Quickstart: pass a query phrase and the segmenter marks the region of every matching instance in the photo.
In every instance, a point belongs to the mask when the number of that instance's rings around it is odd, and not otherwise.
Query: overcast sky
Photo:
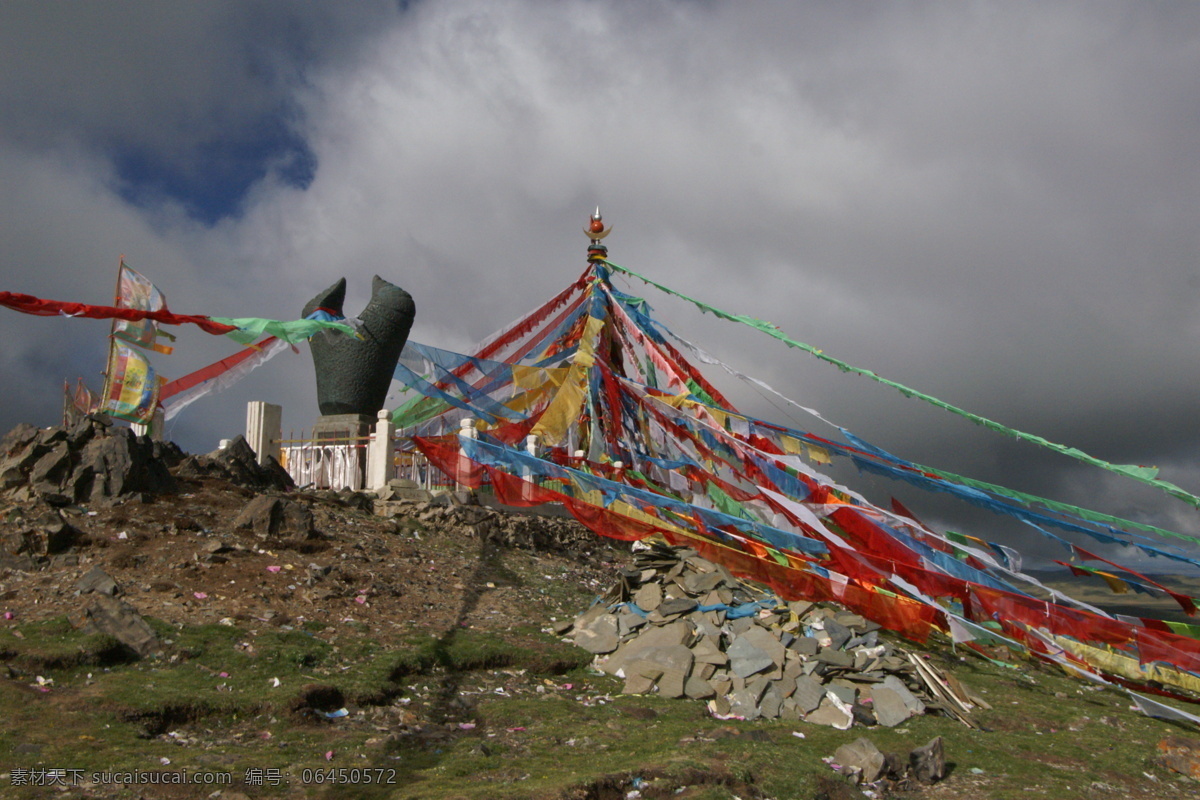
[[[1159,465],[1163,477],[1199,493],[1197,394],[1200,359],[1200,5],[1189,2],[800,3],[466,0],[401,3],[161,2],[80,3],[6,0],[0,17],[0,289],[65,300],[110,303],[119,256],[157,282],[175,312],[294,319],[307,299],[343,275],[350,281],[348,312],[361,309],[374,273],[408,289],[418,304],[413,339],[462,350],[554,294],[585,267],[583,226],[596,203],[616,230],[607,240],[612,260],[716,306],[765,319],[824,352],[1003,423],[1120,463]],[[1179,501],[997,435],[630,283],[679,334],[888,450],[912,460],[1198,534],[1200,513]],[[2,314],[0,427],[59,422],[62,380],[83,376],[98,390],[108,323]],[[307,347],[276,360],[225,394],[195,403],[167,431],[187,450],[203,453],[244,428],[246,401],[260,399],[285,405],[285,428],[307,429],[318,414]],[[182,329],[175,354],[153,362],[170,379],[235,350],[224,338]],[[783,416],[749,392],[738,394],[749,411],[828,435],[817,420]]]

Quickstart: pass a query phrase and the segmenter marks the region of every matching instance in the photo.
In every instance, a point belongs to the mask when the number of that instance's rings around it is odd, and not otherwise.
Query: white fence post
[[[281,461],[281,445],[282,433],[281,429],[282,413],[282,406],[261,401],[251,401],[247,407],[246,441],[255,453],[259,465],[266,464],[268,456],[273,456],[277,461]]]
[[[522,476],[524,481],[522,485],[522,499],[528,502],[533,502],[537,485],[533,469],[525,466],[522,470]],[[537,435],[532,434],[526,437],[525,449],[528,455],[534,457],[538,457],[539,442]]]
[[[460,448],[455,479],[457,484],[457,488],[461,491],[470,491],[471,487],[467,484],[471,478],[474,465],[466,453],[465,448]],[[478,438],[478,432],[473,418],[463,418],[460,423],[459,439],[470,439],[474,440]]]
[[[389,411],[383,409],[378,412],[374,435],[369,443],[367,451],[367,490],[378,492],[385,488],[392,477],[393,457],[393,443],[395,428]]]

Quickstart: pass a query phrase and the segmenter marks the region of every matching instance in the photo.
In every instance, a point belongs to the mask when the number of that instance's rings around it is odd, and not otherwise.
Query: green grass
[[[392,785],[307,786],[306,796],[333,798],[582,798],[602,785],[627,793],[636,777],[670,790],[688,785],[686,799],[746,797],[745,782],[774,798],[811,798],[838,778],[821,758],[863,735],[885,751],[905,752],[943,735],[952,772],[945,787],[961,787],[950,797],[1079,799],[1098,797],[1093,782],[1115,787],[1116,796],[1137,796],[1146,786],[1177,787],[1185,795],[1185,780],[1155,764],[1156,742],[1180,729],[1129,711],[1124,694],[1098,690],[1046,668],[1023,662],[1017,670],[938,651],[956,675],[994,707],[976,715],[984,730],[972,730],[944,717],[916,717],[899,728],[840,731],[792,721],[714,721],[697,702],[620,695],[621,681],[590,671],[588,654],[530,625],[501,635],[463,627],[440,636],[413,634],[397,646],[385,647],[368,634],[342,628],[334,645],[305,630],[251,631],[228,625],[174,626],[150,619],[158,635],[171,643],[162,656],[129,662],[107,637],[80,634],[64,618],[0,631],[0,652],[11,673],[0,684],[0,750],[7,768],[55,767],[97,771],[181,769],[230,771],[239,781],[252,769],[292,775],[294,791],[304,770],[359,767],[385,770],[397,780]],[[351,716],[342,721],[296,710],[313,685],[341,695]],[[288,786],[237,787],[256,797],[285,796]],[[36,798],[38,790],[7,786],[5,796]],[[37,675],[53,682],[38,689]]]

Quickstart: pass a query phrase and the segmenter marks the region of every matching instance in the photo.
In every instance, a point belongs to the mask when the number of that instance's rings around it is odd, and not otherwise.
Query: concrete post
[[[472,481],[476,468],[466,453],[465,448],[461,448],[458,460],[456,478],[457,488],[461,491],[471,491],[472,487],[469,485]],[[459,439],[470,439],[474,440],[478,438],[478,432],[473,418],[463,418],[460,423]]]
[[[246,441],[256,454],[257,462],[261,465],[267,463],[268,456],[274,457],[277,461],[281,461],[281,434],[282,406],[261,401],[251,401],[247,408]]]
[[[393,477],[394,447],[395,426],[392,421],[390,412],[384,408],[378,412],[374,435],[369,444],[367,454],[367,491],[381,492]]]
[[[523,481],[521,489],[522,499],[528,502],[533,502],[537,485],[533,469],[529,467],[522,467],[522,474]],[[532,434],[526,437],[525,449],[528,454],[533,457],[538,457],[538,436]]]

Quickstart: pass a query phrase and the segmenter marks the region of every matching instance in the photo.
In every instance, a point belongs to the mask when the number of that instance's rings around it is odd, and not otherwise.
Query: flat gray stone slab
[[[694,573],[690,574],[684,578],[685,587],[693,596],[700,596],[706,594],[714,589],[723,582],[723,578],[716,572],[711,572],[707,573]]]
[[[77,590],[82,594],[93,592],[110,596],[114,596],[119,593],[119,589],[114,579],[98,566],[94,566],[76,584]]]
[[[845,770],[856,771],[863,783],[870,783],[879,779],[883,774],[886,764],[886,757],[869,739],[861,738],[853,742],[840,746],[833,755],[834,762]]]
[[[715,691],[709,681],[693,676],[688,678],[684,685],[684,692],[686,696],[692,699],[706,699],[715,696]]]
[[[835,621],[839,624],[848,628],[857,633],[862,633],[873,629],[873,623],[869,625],[867,620],[860,615],[847,611],[841,611],[834,615]]]
[[[577,645],[590,652],[597,655],[610,653],[617,649],[620,642],[617,618],[611,614],[604,614],[594,619],[585,627],[576,626],[573,638]]]
[[[759,706],[761,715],[766,718],[774,719],[779,717],[782,709],[783,698],[776,686],[772,685],[767,688],[759,702]]]
[[[913,714],[919,715],[924,714],[926,709],[925,704],[910,691],[901,679],[894,675],[888,675],[883,680],[880,686],[891,690],[901,697],[904,703]]]
[[[818,640],[813,637],[798,637],[789,644],[788,648],[801,655],[808,656],[814,656],[820,651],[820,645]]]
[[[688,679],[687,674],[678,670],[671,669],[664,672],[658,681],[658,691],[660,696],[673,699],[678,699],[685,696],[685,686]]]
[[[100,594],[93,596],[91,602],[82,612],[82,619],[78,620],[72,619],[73,624],[86,632],[96,632],[107,633],[142,656],[146,656],[159,647],[159,641],[153,630],[132,606],[110,595]]]
[[[847,730],[854,723],[852,714],[840,708],[829,698],[825,696],[817,709],[806,715],[805,720],[812,723],[836,728],[842,730]]]
[[[656,610],[665,616],[687,613],[695,608],[697,604],[695,600],[687,598],[665,600],[661,603]]]
[[[691,637],[690,625],[684,621],[677,621],[663,626],[648,626],[637,636],[623,643],[605,660],[596,664],[606,674],[624,676],[623,667],[627,662],[640,656],[643,651],[658,647],[669,647],[682,644]]]
[[[844,667],[849,668],[853,666],[853,656],[847,652],[827,647],[822,649],[817,655],[817,660],[822,663],[837,667]]]
[[[648,694],[653,690],[655,683],[653,679],[640,675],[633,675],[625,679],[625,684],[622,690],[624,694]]]
[[[831,640],[830,648],[841,650],[845,645],[854,635],[850,629],[840,624],[834,619],[826,619],[824,625],[824,630]]]
[[[710,619],[711,614],[697,610],[693,610],[686,618],[694,625],[697,635],[706,636],[719,637],[721,630],[719,625],[713,623]]]
[[[761,715],[761,712],[758,706],[757,699],[753,697],[749,689],[743,689],[729,694],[730,713],[743,717],[748,720],[758,719]]]
[[[778,638],[765,628],[756,625],[746,630],[738,639],[744,640],[767,655],[776,666],[782,667],[785,659],[785,648]]]
[[[769,654],[756,647],[744,637],[737,637],[727,650],[730,670],[736,676],[744,678],[774,666],[774,661]]]
[[[749,692],[755,703],[760,703],[762,698],[772,683],[770,680],[762,676],[758,676],[747,682],[746,688]]]
[[[836,683],[830,683],[824,687],[828,692],[832,693],[836,696],[844,703],[848,705],[853,705],[857,699],[857,691],[854,687]]]
[[[803,713],[796,702],[793,698],[787,698],[783,701],[780,713],[780,717],[785,720],[790,720],[794,721],[799,720],[803,717]]]
[[[825,690],[821,684],[810,676],[801,676],[796,679],[796,687],[792,697],[802,714],[807,714],[818,708],[824,698]]]
[[[893,727],[909,719],[913,712],[909,708],[899,694],[891,689],[879,686],[872,690],[872,706],[876,720],[880,726]]]
[[[675,670],[686,674],[690,672],[694,658],[690,649],[681,644],[648,649],[641,652],[637,660],[643,662],[650,662],[661,666],[665,670]]]
[[[720,650],[716,637],[705,635],[692,647],[692,652],[696,661],[717,666],[723,666],[729,663],[729,656]]]
[[[627,612],[618,616],[618,634],[623,638],[639,628],[647,624],[646,618],[634,612]]]
[[[789,610],[798,618],[803,619],[809,610],[813,608],[814,603],[807,601],[793,601],[788,603]]]
[[[659,608],[663,599],[662,585],[656,582],[643,584],[633,595],[632,600],[638,607],[646,611],[652,611]]]

